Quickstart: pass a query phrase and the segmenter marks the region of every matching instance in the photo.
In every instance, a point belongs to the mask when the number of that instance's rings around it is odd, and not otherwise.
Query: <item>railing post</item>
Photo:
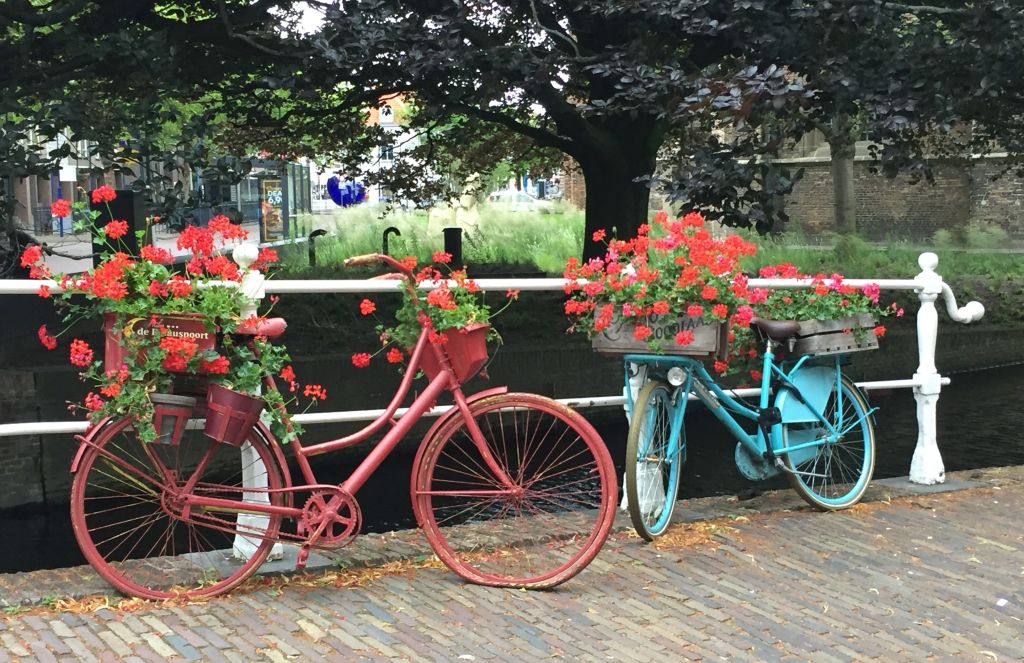
[[[240,449],[243,471],[242,479],[244,488],[265,489],[269,487],[267,469],[259,456],[247,440]],[[252,305],[244,307],[241,312],[243,319],[256,314],[259,303],[265,295],[265,276],[256,270],[248,270],[242,278],[241,289]],[[260,544],[260,539],[236,534],[233,546],[233,555],[239,559],[247,559],[253,555]],[[244,270],[252,265],[258,259],[258,247],[253,244],[242,244],[235,248],[232,255],[236,263]],[[265,530],[269,520],[269,516],[254,514],[238,514],[237,519],[239,530],[258,531]],[[269,504],[269,496],[265,493],[255,493],[244,497],[246,502]],[[269,559],[281,559],[283,555],[283,547],[281,543],[275,543],[271,551]]]
[[[935,303],[943,289],[942,277],[935,272],[938,262],[937,254],[927,252],[920,255],[918,263],[923,271],[914,278],[919,287],[918,294],[921,304],[917,319],[919,366],[913,377],[915,382],[914,395],[917,404],[918,438],[910,469],[909,478],[911,482],[930,485],[944,482],[945,476],[944,467],[937,443],[936,407],[941,389],[941,377],[935,366],[935,354],[938,326],[938,319]]]

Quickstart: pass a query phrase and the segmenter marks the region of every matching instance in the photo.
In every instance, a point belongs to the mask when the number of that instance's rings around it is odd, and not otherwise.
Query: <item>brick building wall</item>
[[[1024,232],[1024,179],[1012,171],[1004,172],[1007,165],[1005,159],[986,159],[977,161],[972,171],[973,183],[970,202],[970,214],[973,221],[996,224],[1009,232],[1012,236],[1020,238]]]
[[[569,157],[566,157],[563,163],[563,171],[561,179],[561,184],[563,195],[563,200],[572,204],[580,209],[584,209],[586,204],[586,186],[582,171],[576,161]]]
[[[1002,173],[1005,160],[997,158],[985,158],[968,163],[960,162],[940,163],[934,167],[935,185],[924,182],[910,185],[906,177],[889,178],[870,172],[872,161],[857,159],[854,164],[857,220],[860,233],[871,240],[901,239],[921,241],[930,239],[937,229],[961,230],[972,222],[993,223],[1003,227],[1016,239],[1024,239],[1024,181],[1011,172]],[[834,229],[833,190],[829,160],[820,158],[779,161],[793,169],[801,167],[806,170],[787,201],[787,212],[806,234],[812,238]]]

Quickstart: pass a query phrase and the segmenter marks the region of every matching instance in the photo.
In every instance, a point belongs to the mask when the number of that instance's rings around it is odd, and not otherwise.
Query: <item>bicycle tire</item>
[[[867,413],[870,408],[855,383],[842,374],[840,384],[844,420],[856,422],[837,442],[817,447],[812,455],[803,454],[805,458],[796,458],[796,454],[783,454],[781,458],[789,470],[786,474],[794,490],[806,501],[819,510],[826,511],[845,509],[855,504],[861,499],[869,484],[873,474],[875,459],[875,435],[873,422]],[[825,431],[819,423],[782,424],[782,439],[784,448],[818,438]],[[833,389],[822,411],[823,416],[835,425],[837,419],[835,389]]]
[[[626,450],[626,493],[627,507],[633,527],[641,538],[651,541],[664,533],[669,526],[677,497],[681,472],[682,446],[678,447],[673,455],[670,451],[673,413],[672,394],[673,388],[661,382],[652,380],[644,384],[636,398],[628,432]]]
[[[613,461],[599,435],[582,416],[552,399],[532,394],[511,393],[486,397],[470,404],[472,415],[485,437],[490,453],[516,486],[510,495],[486,464],[471,437],[465,419],[459,413],[422,443],[412,481],[412,501],[417,520],[438,557],[456,574],[469,582],[490,586],[541,589],[551,588],[575,576],[593,560],[608,536],[613,521],[617,491]]]
[[[242,488],[242,449],[212,441],[198,431],[186,431],[178,445],[140,442],[129,418],[123,418],[106,425],[84,453],[74,477],[71,494],[71,518],[75,536],[84,555],[97,573],[122,593],[148,599],[210,597],[227,592],[251,576],[266,559],[276,539],[282,516],[255,516],[266,520],[239,526],[237,513],[194,510],[186,519],[181,510],[181,504],[166,478],[173,471],[174,486],[183,485],[193,474],[199,458],[206,459],[205,472],[193,491],[229,499],[242,499],[246,493]],[[268,489],[280,489],[282,483],[273,453],[259,430],[254,427],[246,440],[267,471]],[[255,546],[255,553],[241,561],[232,556],[233,537],[242,532]],[[282,493],[267,494],[272,504],[283,504]]]

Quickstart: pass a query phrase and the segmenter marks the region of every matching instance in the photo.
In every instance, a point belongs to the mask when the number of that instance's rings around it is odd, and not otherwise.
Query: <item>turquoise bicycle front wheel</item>
[[[853,381],[843,374],[839,382],[839,390],[833,388],[822,409],[822,415],[840,434],[837,440],[828,442],[829,432],[821,422],[782,423],[782,449],[796,448],[793,452],[780,455],[788,470],[787,475],[792,486],[807,502],[818,509],[827,511],[847,508],[857,503],[866,491],[873,473],[875,461],[875,433],[868,403]]]
[[[638,534],[646,540],[652,541],[668,529],[678,492],[682,460],[681,430],[673,430],[674,407],[672,399],[673,388],[661,382],[649,381],[641,388],[635,403],[627,439],[626,454],[626,500],[632,523]]]

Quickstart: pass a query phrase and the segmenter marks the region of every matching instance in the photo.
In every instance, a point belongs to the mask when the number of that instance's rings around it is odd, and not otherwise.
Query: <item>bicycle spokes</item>
[[[280,503],[280,497],[267,490],[244,488],[243,477],[257,461],[263,465],[268,489],[281,488],[272,456],[262,439],[250,438],[249,451],[213,443],[197,432],[187,433],[178,446],[141,443],[128,423],[120,422],[100,432],[82,460],[72,488],[72,513],[76,536],[86,556],[100,574],[123,592],[150,598],[212,595],[225,591],[247,577],[264,560],[277,533],[280,517],[246,510],[243,502],[256,500]],[[236,547],[247,547],[251,548],[249,557],[236,558]],[[222,500],[224,504],[195,504],[203,500]],[[182,585],[169,587],[169,577]]]
[[[595,554],[610,519],[613,496],[607,491],[607,482],[613,476],[602,445],[585,423],[561,405],[542,397],[518,394],[493,397],[473,406],[473,415],[483,439],[479,441],[460,416],[427,441],[414,484],[414,505],[427,536],[443,561],[464,578],[484,584],[539,587],[556,585],[575,574]],[[485,457],[489,454],[505,477],[496,476]]]

